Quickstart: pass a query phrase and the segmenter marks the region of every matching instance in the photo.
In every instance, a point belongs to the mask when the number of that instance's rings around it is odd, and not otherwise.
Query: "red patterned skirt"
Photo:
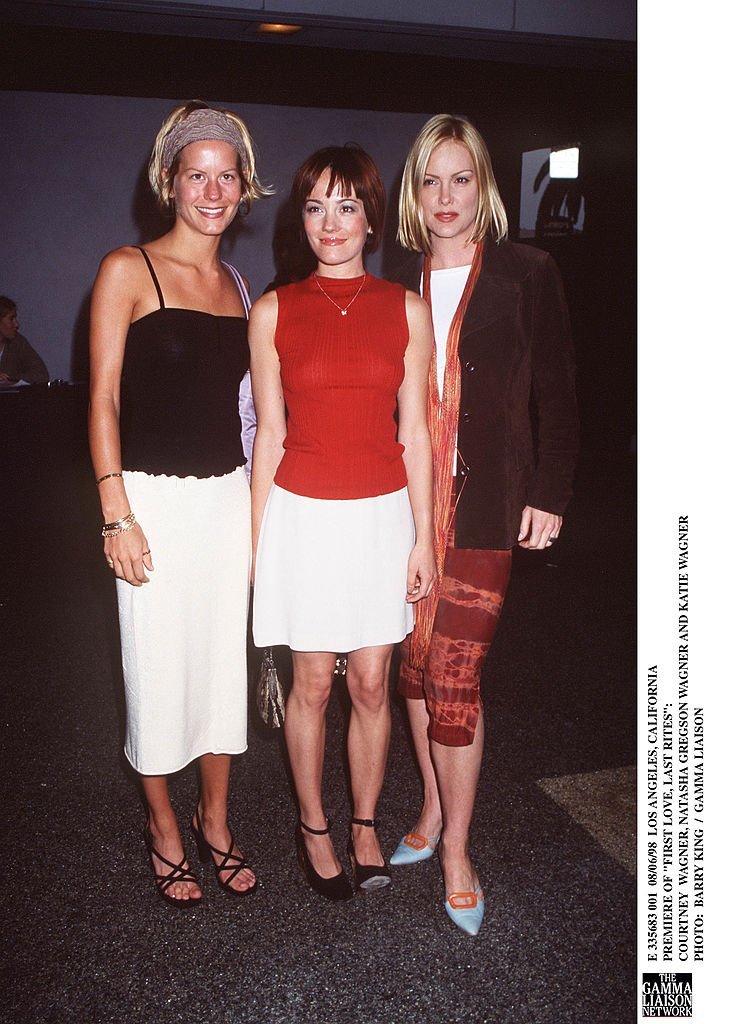
[[[448,539],[444,571],[431,640],[424,670],[413,669],[409,661],[410,635],[402,643],[398,692],[408,699],[426,699],[429,715],[429,738],[447,746],[466,746],[472,744],[482,703],[480,695],[480,677],[487,654],[495,635],[511,573],[512,550],[455,549],[454,533],[451,529]]]

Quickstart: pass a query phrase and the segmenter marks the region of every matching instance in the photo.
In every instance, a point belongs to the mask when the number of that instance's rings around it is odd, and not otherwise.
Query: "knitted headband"
[[[243,168],[247,167],[250,162],[246,147],[238,128],[226,115],[216,109],[202,108],[193,111],[173,128],[164,141],[163,146],[163,166],[170,168],[175,157],[185,146],[195,141],[214,140],[228,143],[236,150]]]

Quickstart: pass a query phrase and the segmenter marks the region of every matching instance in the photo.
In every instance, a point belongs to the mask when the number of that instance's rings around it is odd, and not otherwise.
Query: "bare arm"
[[[97,479],[111,473],[120,473],[121,467],[119,416],[120,410],[120,383],[126,338],[136,304],[138,274],[131,254],[124,250],[115,250],[102,261],[92,292],[90,331],[90,373],[89,440],[94,472]],[[143,569],[154,570],[146,539],[137,523],[132,530],[104,539],[104,554],[117,576],[137,586],[149,580]],[[102,481],[98,488],[104,522],[109,523],[124,518],[131,510],[122,479],[117,476]]]
[[[252,461],[251,483],[252,501],[252,557],[253,571],[261,523],[273,479],[283,454],[283,443],[286,436],[286,418],[279,359],[274,342],[278,308],[277,295],[270,291],[256,302],[251,310],[249,330],[251,361],[251,378],[257,422]]]
[[[398,440],[405,446],[403,455],[408,481],[408,491],[416,528],[416,541],[409,560],[406,600],[412,603],[426,596],[432,588],[436,572],[433,542],[433,457],[427,417],[427,382],[433,344],[433,334],[430,312],[426,303],[414,293],[408,292],[406,296],[406,311],[410,333],[410,339],[405,355],[405,376],[398,394]]]

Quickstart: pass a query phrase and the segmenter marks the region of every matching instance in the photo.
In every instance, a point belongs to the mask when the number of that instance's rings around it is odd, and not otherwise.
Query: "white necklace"
[[[366,273],[364,276],[359,287],[351,300],[345,307],[341,307],[325,290],[320,283],[315,271],[314,274],[314,279],[318,287],[322,293],[340,312],[342,316],[346,316],[349,310],[359,295],[366,281]]]

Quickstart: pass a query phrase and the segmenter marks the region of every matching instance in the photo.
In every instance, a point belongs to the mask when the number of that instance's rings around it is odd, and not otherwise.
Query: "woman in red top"
[[[427,306],[416,294],[365,273],[364,249],[375,249],[381,237],[385,202],[384,188],[373,160],[357,146],[321,149],[300,166],[291,193],[317,266],[311,277],[263,296],[252,309],[250,324],[251,361],[258,426],[253,457],[252,518],[256,565],[254,635],[257,646],[288,645],[293,653],[294,683],[287,705],[285,731],[300,811],[297,845],[302,868],[312,888],[329,899],[348,899],[353,891],[332,846],[321,794],[326,712],[337,652],[348,652],[347,682],[352,704],[348,741],[353,808],[349,850],[356,889],[371,890],[390,884],[390,877],[374,831],[375,808],[382,785],[390,731],[387,685],[393,647],[412,629],[412,604],[428,593],[433,581],[432,464],[425,398],[433,335]]]

